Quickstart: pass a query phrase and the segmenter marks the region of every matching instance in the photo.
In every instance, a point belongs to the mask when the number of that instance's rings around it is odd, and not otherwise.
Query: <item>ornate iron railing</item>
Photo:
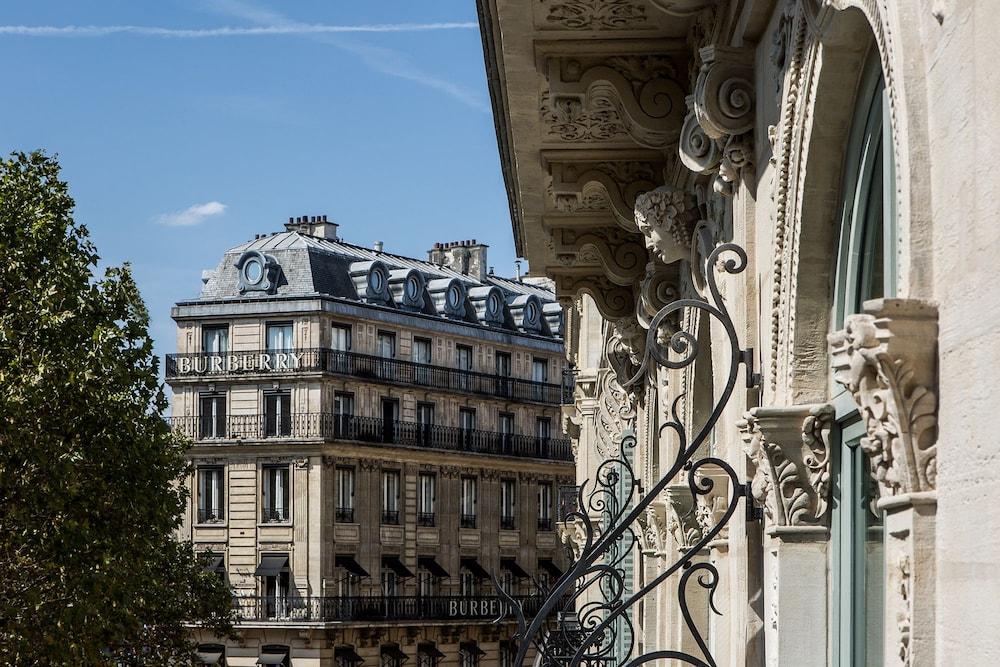
[[[238,621],[264,621],[290,623],[299,622],[409,620],[491,620],[504,613],[504,603],[499,596],[361,596],[335,597],[301,596],[291,594],[284,596],[234,596],[233,603]],[[542,597],[535,595],[515,597],[527,613],[534,613],[541,605]]]
[[[644,358],[637,373],[622,385],[628,388],[642,381],[653,364],[665,369],[682,369],[691,365],[699,353],[696,333],[681,329],[671,334],[665,346],[657,342],[663,325],[686,309],[694,309],[719,324],[728,336],[730,361],[724,386],[704,424],[694,425],[692,438],[677,410],[681,395],[674,398],[669,419],[660,427],[659,436],[671,430],[677,443],[677,456],[662,476],[640,492],[640,484],[631,464],[636,435],[628,430],[622,433],[619,454],[600,462],[593,478],[580,485],[573,508],[561,494],[559,521],[582,524],[584,539],[575,562],[552,586],[546,599],[535,613],[529,615],[514,598],[506,595],[495,576],[494,585],[517,617],[519,651],[513,664],[521,664],[532,645],[538,650],[543,667],[568,667],[606,665],[638,666],[656,660],[672,660],[701,667],[716,667],[716,661],[688,606],[688,587],[692,579],[707,592],[709,606],[716,614],[713,597],[719,582],[718,568],[708,562],[695,562],[694,557],[716,538],[734,514],[741,498],[747,498],[746,520],[759,520],[759,510],[753,506],[748,486],[725,459],[700,455],[736,387],[740,364],[747,364],[747,388],[759,384],[759,377],[752,372],[752,350],[741,349],[736,331],[716,282],[716,266],[731,275],[744,271],[748,259],[743,249],[733,243],[717,246],[701,268],[709,299],[682,298],[663,307],[650,321]],[[713,467],[727,475],[734,491],[719,518],[668,567],[633,593],[626,577],[625,561],[639,546],[635,524],[671,481],[684,475],[693,498],[711,493],[715,482],[703,473]],[[629,611],[648,594],[678,572],[677,593],[682,620],[695,641],[701,656],[677,649],[656,650],[633,657],[636,634]],[[560,620],[553,625],[549,620],[555,614]]]
[[[572,461],[571,441],[560,438],[544,438],[533,436],[400,421],[385,421],[379,418],[327,413],[298,413],[286,415],[278,421],[261,414],[241,415],[186,416],[168,418],[172,427],[198,443],[219,440],[320,439],[340,441],[352,441],[410,446],[452,451],[527,458]]]
[[[368,379],[394,384],[426,387],[522,402],[533,402],[555,405],[572,402],[574,381],[573,373],[564,373],[562,385],[402,360],[321,348],[282,350],[257,350],[222,353],[186,353],[166,355],[165,377],[169,380],[173,379],[318,372]]]

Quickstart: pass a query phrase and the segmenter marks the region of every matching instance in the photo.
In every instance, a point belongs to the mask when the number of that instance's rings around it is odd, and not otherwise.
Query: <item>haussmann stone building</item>
[[[226,251],[216,270],[204,272],[200,297],[176,304],[177,354],[167,355],[166,378],[173,391],[171,424],[192,439],[191,501],[180,533],[232,587],[240,641],[225,643],[195,629],[199,657],[206,665],[252,665],[422,667],[512,665],[511,622],[493,623],[503,612],[490,576],[530,607],[565,568],[564,550],[554,531],[559,487],[573,484],[573,454],[559,422],[565,364],[562,311],[544,280],[504,279],[487,267],[487,247],[472,240],[436,245],[422,261],[345,243],[324,215],[291,219],[282,232],[264,234]]]
[[[997,410],[1000,330],[996,251],[1000,235],[996,205],[1000,182],[990,165],[1000,146],[1000,68],[997,63],[1000,6],[985,0],[479,0],[478,6],[500,153],[518,251],[530,261],[530,275],[550,277],[567,314],[565,339],[576,371],[575,405],[567,410],[580,482],[600,476],[602,462],[628,459],[641,493],[620,499],[641,511],[631,525],[635,548],[611,557],[625,583],[609,595],[628,607],[600,606],[592,620],[617,615],[605,666],[652,655],[652,664],[819,666],[994,665],[1000,660],[1000,451],[992,420]],[[559,527],[584,557],[587,522],[577,515]],[[676,461],[710,456],[722,463],[673,470]],[[689,304],[654,322],[661,309],[678,298]]]

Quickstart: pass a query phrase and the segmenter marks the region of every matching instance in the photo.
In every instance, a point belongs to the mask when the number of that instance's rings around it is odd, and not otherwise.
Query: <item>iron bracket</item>
[[[741,361],[746,367],[746,389],[760,388],[762,382],[762,374],[754,371],[754,348],[750,347],[741,351]]]
[[[740,493],[744,496],[746,503],[746,522],[759,522],[763,520],[764,516],[763,508],[756,505],[752,494],[751,483],[747,482],[740,486]]]

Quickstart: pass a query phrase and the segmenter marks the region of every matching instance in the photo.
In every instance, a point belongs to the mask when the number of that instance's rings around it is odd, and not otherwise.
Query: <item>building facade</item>
[[[997,148],[1000,110],[990,36],[997,34],[1000,16],[989,2],[863,0],[478,0],[486,63],[517,248],[530,262],[531,274],[550,276],[567,311],[567,353],[578,369],[575,406],[567,411],[576,448],[578,481],[594,480],[602,463],[621,455],[623,435],[636,435],[633,466],[643,489],[659,489],[635,522],[634,560],[621,566],[632,592],[654,584],[627,612],[634,632],[613,650],[618,662],[660,651],[681,650],[707,664],[812,666],[992,664],[1000,659],[1000,572],[997,445],[986,418],[996,406],[999,319],[992,252],[1000,232],[990,206],[1000,183],[991,170],[969,168]],[[690,435],[709,427],[693,456],[716,456],[736,472],[705,466],[664,479],[685,450],[674,424]],[[682,584],[683,573],[669,568],[681,558],[712,565],[719,576],[703,587]],[[725,318],[689,306],[654,324],[654,315],[677,298],[727,307]],[[561,528],[581,551],[584,527],[576,520]],[[733,249],[712,254],[728,242],[746,249],[745,260]],[[650,363],[654,350],[676,365]],[[742,512],[747,502],[764,511],[760,517]]]
[[[425,262],[341,242],[335,225],[317,216],[290,220],[284,232],[263,235],[227,251],[216,269],[204,273],[201,297],[176,304],[177,352],[167,357],[166,378],[173,391],[172,425],[192,439],[191,503],[180,532],[232,586],[240,641],[228,644],[198,634],[199,654],[206,664],[367,665],[510,665],[511,618],[495,623],[503,611],[490,576],[529,606],[566,567],[554,524],[558,489],[573,480],[572,450],[559,425],[564,361],[561,309],[544,283],[502,279],[487,270],[486,246],[470,241],[436,245]]]

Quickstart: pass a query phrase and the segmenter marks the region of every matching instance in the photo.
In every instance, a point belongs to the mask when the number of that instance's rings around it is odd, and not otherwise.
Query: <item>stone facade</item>
[[[986,1],[808,0],[478,0],[487,69],[517,248],[535,275],[549,276],[567,312],[567,353],[578,370],[575,406],[564,409],[576,453],[578,483],[591,479],[627,430],[636,433],[635,468],[645,490],[665,482],[636,523],[638,563],[629,573],[632,591],[660,577],[687,549],[699,550],[690,563],[715,566],[714,614],[705,599],[687,599],[696,632],[681,617],[676,573],[637,601],[630,612],[636,629],[628,654],[680,650],[717,665],[914,665],[985,664],[998,661],[1000,511],[992,504],[1000,461],[985,418],[995,408],[998,312],[991,251],[1000,231],[988,207],[1000,184],[975,156],[991,155],[1000,137],[996,79],[989,39],[1000,27],[1000,15]],[[696,467],[696,481],[715,475],[711,493],[691,495],[687,470],[663,481],[682,445],[671,422],[692,434],[714,419],[715,426],[692,457],[718,457],[748,486],[733,489],[719,466]],[[705,311],[685,306],[665,318],[656,313],[678,298],[726,305],[733,331]],[[739,258],[705,266],[714,249],[729,242],[747,250],[745,271],[733,273]],[[565,525],[564,540],[583,544],[579,526]],[[764,516],[748,522],[741,508],[751,500]],[[714,531],[733,500],[741,507],[721,530]],[[739,381],[728,397],[727,369],[739,365]],[[656,364],[688,353],[696,357],[689,364]]]
[[[217,269],[206,273],[201,297],[175,305],[178,353],[168,356],[166,375],[173,392],[172,425],[193,439],[189,507],[179,531],[233,587],[240,640],[228,643],[194,632],[208,661],[223,651],[226,665],[255,665],[264,655],[284,652],[291,665],[399,665],[407,658],[422,666],[513,664],[508,648],[514,619],[493,622],[503,611],[488,574],[530,603],[566,565],[554,524],[558,488],[573,483],[572,452],[560,429],[564,361],[561,314],[546,286],[486,275],[486,247],[466,241],[435,246],[426,262],[350,245],[338,239],[330,222],[291,220],[286,231],[257,238],[227,251]]]

